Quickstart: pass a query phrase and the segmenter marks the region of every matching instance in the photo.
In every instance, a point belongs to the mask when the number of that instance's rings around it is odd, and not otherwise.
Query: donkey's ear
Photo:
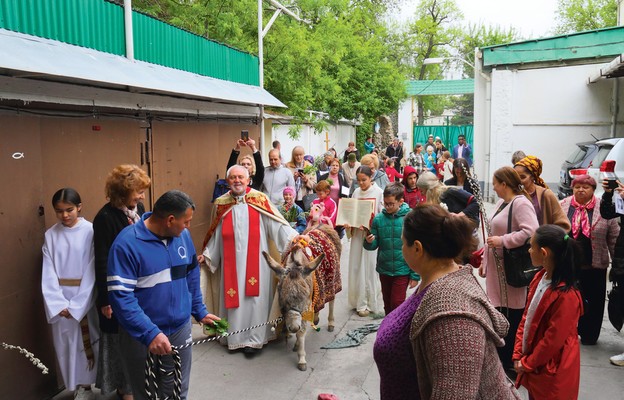
[[[267,262],[269,267],[279,276],[280,276],[285,273],[283,272],[285,271],[281,264],[275,261],[267,252],[263,251],[262,250],[262,254]]]
[[[321,252],[321,254],[311,261],[306,268],[306,270],[308,274],[315,270],[322,262],[325,258],[325,254]]]

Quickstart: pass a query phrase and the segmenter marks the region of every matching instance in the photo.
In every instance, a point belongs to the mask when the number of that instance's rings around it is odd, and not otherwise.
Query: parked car
[[[571,182],[576,176],[585,174],[587,173],[587,169],[593,165],[592,161],[593,161],[599,150],[599,145],[595,141],[576,143],[577,147],[566,159],[561,166],[559,187],[557,195],[560,200],[572,195],[572,191]]]
[[[591,167],[587,168],[587,173],[595,179],[597,183],[597,188],[594,194],[598,197],[602,196],[603,191],[601,183],[604,177],[604,173],[601,172],[601,167],[606,160],[611,160],[615,161],[615,168],[614,172],[618,180],[624,183],[624,138],[612,138],[608,139],[600,140],[595,143],[600,147],[592,162]]]

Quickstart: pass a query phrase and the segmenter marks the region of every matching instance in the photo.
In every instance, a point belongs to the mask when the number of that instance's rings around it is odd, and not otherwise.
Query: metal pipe
[[[611,121],[610,137],[615,138],[617,135],[617,128],[619,109],[619,78],[615,78],[613,81],[612,95],[611,114],[612,114]]]
[[[134,62],[133,30],[132,15],[132,0],[124,0],[124,20],[125,40],[126,54],[126,58]]]
[[[263,15],[262,8],[263,0],[258,0],[258,25],[258,48],[259,70],[259,85],[261,89],[264,89],[264,77],[263,54]],[[261,103],[259,107],[260,138],[259,139],[258,148],[261,156],[265,153],[264,148],[264,137],[265,133],[264,120],[264,107]]]

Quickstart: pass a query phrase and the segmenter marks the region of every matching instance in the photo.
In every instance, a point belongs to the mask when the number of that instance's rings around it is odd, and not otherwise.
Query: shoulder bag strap
[[[513,203],[515,200],[515,199],[511,201],[509,207],[508,220],[507,229],[507,233],[511,233],[511,227],[512,215]]]

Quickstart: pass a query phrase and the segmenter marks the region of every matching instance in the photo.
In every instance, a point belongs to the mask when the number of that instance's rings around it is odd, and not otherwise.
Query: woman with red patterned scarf
[[[585,310],[579,321],[578,329],[582,345],[594,345],[599,337],[603,318],[606,293],[606,273],[609,262],[609,255],[614,256],[614,248],[620,229],[616,219],[607,220],[601,217],[599,206],[599,200],[594,194],[597,185],[595,179],[587,175],[580,175],[572,181],[573,194],[561,201],[561,206],[571,223],[571,232],[570,236],[580,243],[582,250],[581,269],[579,275],[580,290],[583,298]]]

